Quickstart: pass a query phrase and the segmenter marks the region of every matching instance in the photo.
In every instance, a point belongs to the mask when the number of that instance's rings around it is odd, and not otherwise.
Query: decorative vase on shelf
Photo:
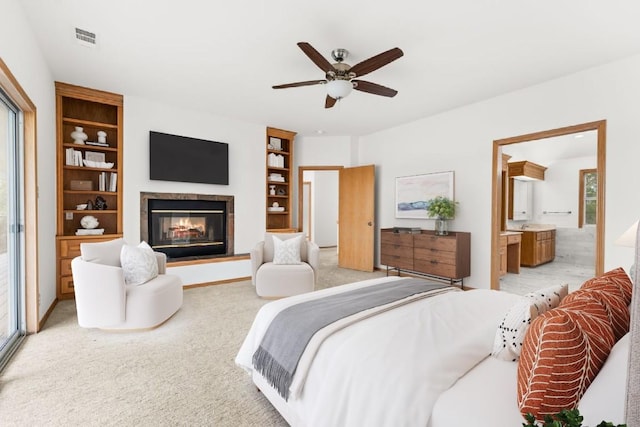
[[[75,144],[85,145],[84,144],[88,137],[86,133],[85,134],[82,127],[75,127],[75,131],[71,132],[71,136],[73,139]]]
[[[269,185],[270,190],[269,191],[270,195],[276,195],[275,185]]]
[[[448,223],[447,219],[437,218],[435,221],[435,234],[440,236],[444,235],[448,235]]]
[[[106,136],[107,136],[106,132],[102,131],[98,131],[97,134],[99,144],[100,143],[106,143]]]

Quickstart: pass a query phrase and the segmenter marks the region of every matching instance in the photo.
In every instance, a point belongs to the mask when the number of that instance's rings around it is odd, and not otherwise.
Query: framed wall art
[[[396,177],[395,212],[395,218],[427,219],[427,201],[438,196],[448,197],[449,199],[454,200],[454,171],[441,172],[401,177]]]

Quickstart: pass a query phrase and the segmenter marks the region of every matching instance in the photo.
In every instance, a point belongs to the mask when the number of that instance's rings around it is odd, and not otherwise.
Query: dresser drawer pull
[[[438,264],[438,261],[436,260],[431,260],[430,263],[433,264]]]

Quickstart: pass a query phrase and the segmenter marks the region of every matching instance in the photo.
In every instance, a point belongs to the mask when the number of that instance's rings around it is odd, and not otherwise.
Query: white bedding
[[[449,389],[443,392],[434,406],[432,416],[428,427],[445,427],[475,425],[497,427],[514,427],[521,426],[524,420],[519,411],[516,392],[517,372],[517,363],[498,359],[492,357],[488,357],[461,378]]]
[[[281,309],[298,302],[382,282],[389,278],[381,278],[347,285],[292,297],[266,304],[259,312],[236,358],[236,363],[254,375],[254,380],[288,421],[294,425],[317,426],[337,425],[346,426],[374,425],[378,426],[427,425],[433,406],[440,394],[490,353],[497,325],[506,310],[521,297],[509,293],[486,290],[448,293],[409,304],[368,319],[332,335],[321,346],[312,364],[301,395],[286,402],[269,388],[252,369],[251,359],[271,320]]]
[[[488,357],[456,382],[452,387],[441,394],[434,407],[428,427],[444,427],[478,425],[496,427],[514,427],[522,425],[523,420],[518,407],[516,394],[517,372],[517,363]],[[626,370],[629,347],[629,333],[616,343],[603,367],[580,401],[579,408],[585,426],[595,426],[604,420],[612,422],[616,425],[624,423],[624,407],[626,383]]]

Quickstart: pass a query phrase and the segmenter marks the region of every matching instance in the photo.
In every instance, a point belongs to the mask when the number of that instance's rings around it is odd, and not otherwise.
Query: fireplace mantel
[[[234,197],[223,195],[212,195],[185,193],[160,193],[140,192],[140,232],[141,240],[149,242],[149,200],[179,200],[210,201],[225,202],[227,214],[226,225],[226,232],[227,238],[225,254],[212,255],[206,257],[226,257],[234,255]],[[204,258],[201,256],[197,257],[188,257],[176,258],[181,261],[191,258]]]

